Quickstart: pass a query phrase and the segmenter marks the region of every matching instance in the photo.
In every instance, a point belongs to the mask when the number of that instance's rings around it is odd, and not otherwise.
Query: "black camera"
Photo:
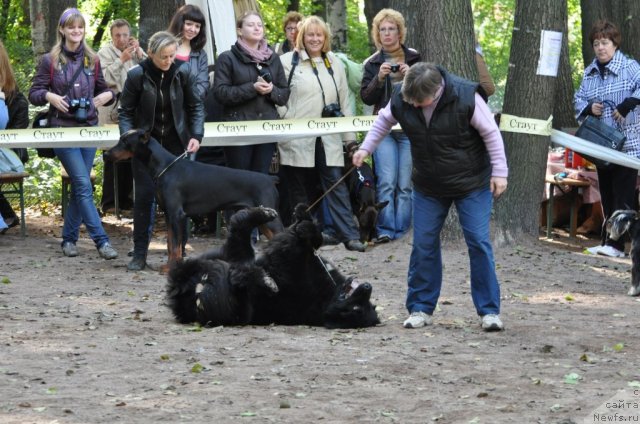
[[[84,98],[70,100],[69,111],[74,113],[74,117],[76,121],[82,123],[87,121],[88,115],[89,103],[88,99]]]
[[[265,82],[270,83],[272,82],[272,76],[268,69],[264,68],[263,68],[259,70],[259,75]]]
[[[330,104],[325,106],[322,111],[322,117],[330,117],[335,118],[340,117],[344,117],[344,115],[341,111],[340,106],[336,103],[332,103]]]
[[[392,64],[394,65],[390,65],[390,68],[391,72],[395,73],[399,71],[400,65],[398,64]]]

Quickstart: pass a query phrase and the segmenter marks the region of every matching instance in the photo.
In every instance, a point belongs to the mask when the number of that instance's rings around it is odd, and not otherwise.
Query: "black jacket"
[[[8,110],[9,120],[5,129],[24,129],[28,127],[30,122],[29,123],[28,109],[29,105],[25,96],[20,92],[16,90],[14,94],[10,98],[5,100]],[[22,162],[25,163],[30,159],[26,148],[13,148],[12,150],[17,154]]]
[[[259,75],[258,65],[236,44],[231,49],[220,54],[218,58],[214,80],[213,92],[216,98],[224,107],[224,121],[234,121],[276,119],[280,118],[275,106],[283,106],[287,104],[290,92],[279,56],[273,53],[270,58],[260,65],[263,73],[267,69],[272,76],[273,90],[269,95],[261,95],[257,93],[253,86]]]
[[[386,76],[384,81],[378,82],[378,73],[382,64],[385,62],[384,53],[381,49],[380,51],[369,58],[364,65],[364,71],[363,78],[361,82],[361,89],[360,94],[364,103],[368,105],[374,105],[374,109],[373,113],[376,114],[382,108],[386,106],[391,96],[393,89],[390,76]],[[421,60],[421,56],[416,50],[408,48],[401,44],[405,58],[405,63],[411,66]]]
[[[428,124],[421,109],[403,101],[401,91],[401,85],[395,87],[391,102],[391,111],[410,140],[413,163],[413,177],[414,189],[425,195],[439,197],[460,197],[482,188],[488,187],[491,176],[491,163],[485,144],[478,131],[469,124],[475,109],[475,94],[478,90],[479,84],[464,79],[439,68],[445,82],[445,89]]]
[[[179,137],[184,150],[187,146],[191,137],[201,141],[204,134],[204,124],[205,114],[203,101],[199,94],[195,76],[190,73],[190,67],[188,63],[176,61],[166,74],[172,75],[169,89],[171,110],[173,125]],[[132,129],[144,129],[150,132],[162,132],[162,128],[157,128],[159,120],[155,119],[158,90],[157,86],[144,67],[153,66],[151,59],[145,59],[144,63],[130,69],[120,98],[119,115],[119,128],[121,134]]]

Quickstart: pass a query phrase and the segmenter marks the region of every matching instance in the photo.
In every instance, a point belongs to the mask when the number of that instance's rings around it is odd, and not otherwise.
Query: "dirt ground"
[[[85,233],[79,243],[80,257],[64,258],[59,250],[61,220],[31,214],[28,218],[28,236],[23,240],[15,228],[0,238],[0,423],[312,423],[357,423],[571,423],[596,422],[593,412],[611,398],[622,400],[617,390],[630,390],[638,408],[640,382],[639,299],[625,296],[630,277],[630,260],[591,256],[580,252],[594,240],[571,240],[561,231],[552,242],[542,239],[494,251],[502,290],[502,315],[507,330],[499,333],[483,333],[469,295],[468,258],[464,246],[448,245],[444,248],[445,276],[439,307],[432,327],[410,330],[402,328],[410,238],[371,248],[364,254],[346,251],[341,245],[322,249],[342,270],[374,285],[373,299],[381,317],[382,325],[364,330],[331,330],[301,326],[199,328],[175,323],[165,303],[165,277],[153,271],[132,273],[125,270],[132,223],[107,216],[104,221],[121,258],[108,262],[100,259]],[[165,260],[164,232],[159,231],[153,243],[149,261],[157,266]],[[202,237],[192,239],[189,254],[202,252],[219,239]],[[639,409],[617,409],[617,413],[640,413]]]

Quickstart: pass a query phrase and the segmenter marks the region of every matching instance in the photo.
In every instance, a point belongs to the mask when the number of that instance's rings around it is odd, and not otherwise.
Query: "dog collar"
[[[157,180],[172,167],[175,163],[184,158],[189,154],[186,150],[185,152],[178,156],[161,171],[160,172],[155,178],[155,180]]]

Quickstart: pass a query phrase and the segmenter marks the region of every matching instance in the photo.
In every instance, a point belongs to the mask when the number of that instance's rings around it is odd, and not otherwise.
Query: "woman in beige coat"
[[[278,109],[284,119],[332,117],[351,115],[348,104],[348,87],[346,73],[341,62],[330,50],[331,35],[325,22],[317,16],[310,16],[301,22],[295,50],[280,56],[290,87],[291,93],[286,107]],[[344,164],[343,151],[343,143],[351,147],[355,147],[355,133],[344,133],[297,139],[278,144],[283,175],[289,188],[290,204],[313,202],[338,181],[341,177]],[[325,204],[330,224],[325,226],[324,236],[326,244],[342,242],[348,250],[364,251],[365,247],[359,240],[359,234],[350,204],[349,195],[346,185],[342,182],[327,195]]]

